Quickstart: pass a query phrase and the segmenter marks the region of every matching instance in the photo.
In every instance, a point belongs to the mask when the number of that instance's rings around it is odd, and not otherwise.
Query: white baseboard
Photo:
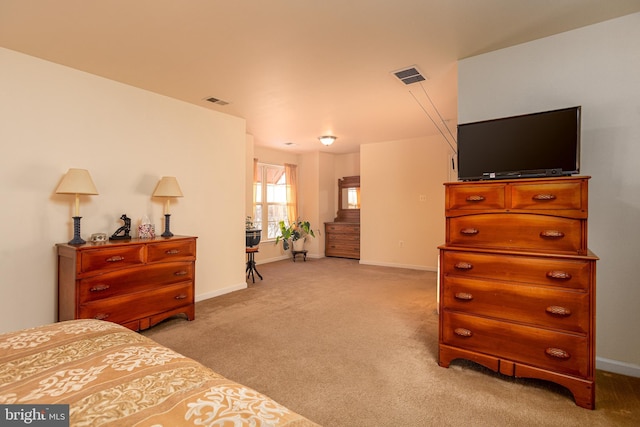
[[[409,269],[418,270],[430,271],[437,272],[437,267],[426,266],[418,265],[405,264],[389,263],[369,261],[360,259],[359,263],[365,265],[369,265],[389,267]]]
[[[266,264],[269,263],[283,260],[292,259],[292,255],[288,252],[280,256],[262,259],[258,261],[256,261],[256,265]],[[307,253],[307,258],[313,258],[317,259],[325,257],[324,256],[316,254],[311,253]]]
[[[640,378],[640,365],[629,363],[598,357],[596,357],[596,368],[600,370],[606,371],[629,376],[636,377]]]
[[[195,296],[195,301],[197,302],[201,301],[226,294],[232,292],[243,289],[247,288],[247,283],[241,283],[236,285],[235,285],[213,291],[207,293],[201,294]]]

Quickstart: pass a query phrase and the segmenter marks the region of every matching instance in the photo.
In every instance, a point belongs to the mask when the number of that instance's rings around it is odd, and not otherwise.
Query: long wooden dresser
[[[135,239],[94,244],[89,243],[81,245],[58,244],[58,321],[91,317],[115,322],[134,330],[146,329],[171,316],[184,313],[190,321],[195,317],[194,285],[195,281],[196,237],[175,236],[169,238]]]
[[[439,365],[446,368],[456,358],[468,359],[508,376],[537,378],[557,383],[572,391],[577,405],[591,409],[595,408],[595,296],[596,256],[587,249],[588,177],[549,178],[445,183],[446,242],[440,249]]]

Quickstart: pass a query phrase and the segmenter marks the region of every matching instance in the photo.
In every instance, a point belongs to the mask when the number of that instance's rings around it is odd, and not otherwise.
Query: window
[[[255,227],[262,229],[262,238],[267,240],[274,239],[280,234],[279,221],[284,220],[288,226],[287,207],[287,182],[284,166],[257,163],[256,182],[254,206],[254,223]]]

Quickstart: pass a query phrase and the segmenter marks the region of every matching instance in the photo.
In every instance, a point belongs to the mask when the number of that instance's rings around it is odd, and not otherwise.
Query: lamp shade
[[[175,177],[162,177],[158,183],[152,195],[152,196],[157,197],[183,197],[183,194]]]
[[[328,135],[326,136],[322,136],[318,138],[323,145],[328,146],[332,144],[336,139],[336,138],[337,137]]]
[[[87,169],[79,169],[71,168],[65,175],[56,190],[56,194],[76,194],[97,195],[98,192],[94,183]]]

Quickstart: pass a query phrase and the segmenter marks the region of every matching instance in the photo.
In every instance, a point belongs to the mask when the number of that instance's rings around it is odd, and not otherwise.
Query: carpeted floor
[[[326,427],[389,426],[609,426],[640,425],[640,386],[640,379],[631,379],[631,387],[616,389],[619,376],[598,371],[598,377],[605,376],[605,388],[596,387],[596,410],[592,411],[575,406],[571,393],[558,385],[538,380],[517,379],[501,376],[470,362],[456,361],[447,369],[437,366],[436,276],[434,272],[361,265],[355,259],[323,258],[294,262],[287,260],[257,266],[265,280],[258,279],[246,289],[197,303],[195,321],[188,322],[182,318],[170,319],[145,332],[146,336],[199,361],[219,373],[262,392],[293,410]]]

